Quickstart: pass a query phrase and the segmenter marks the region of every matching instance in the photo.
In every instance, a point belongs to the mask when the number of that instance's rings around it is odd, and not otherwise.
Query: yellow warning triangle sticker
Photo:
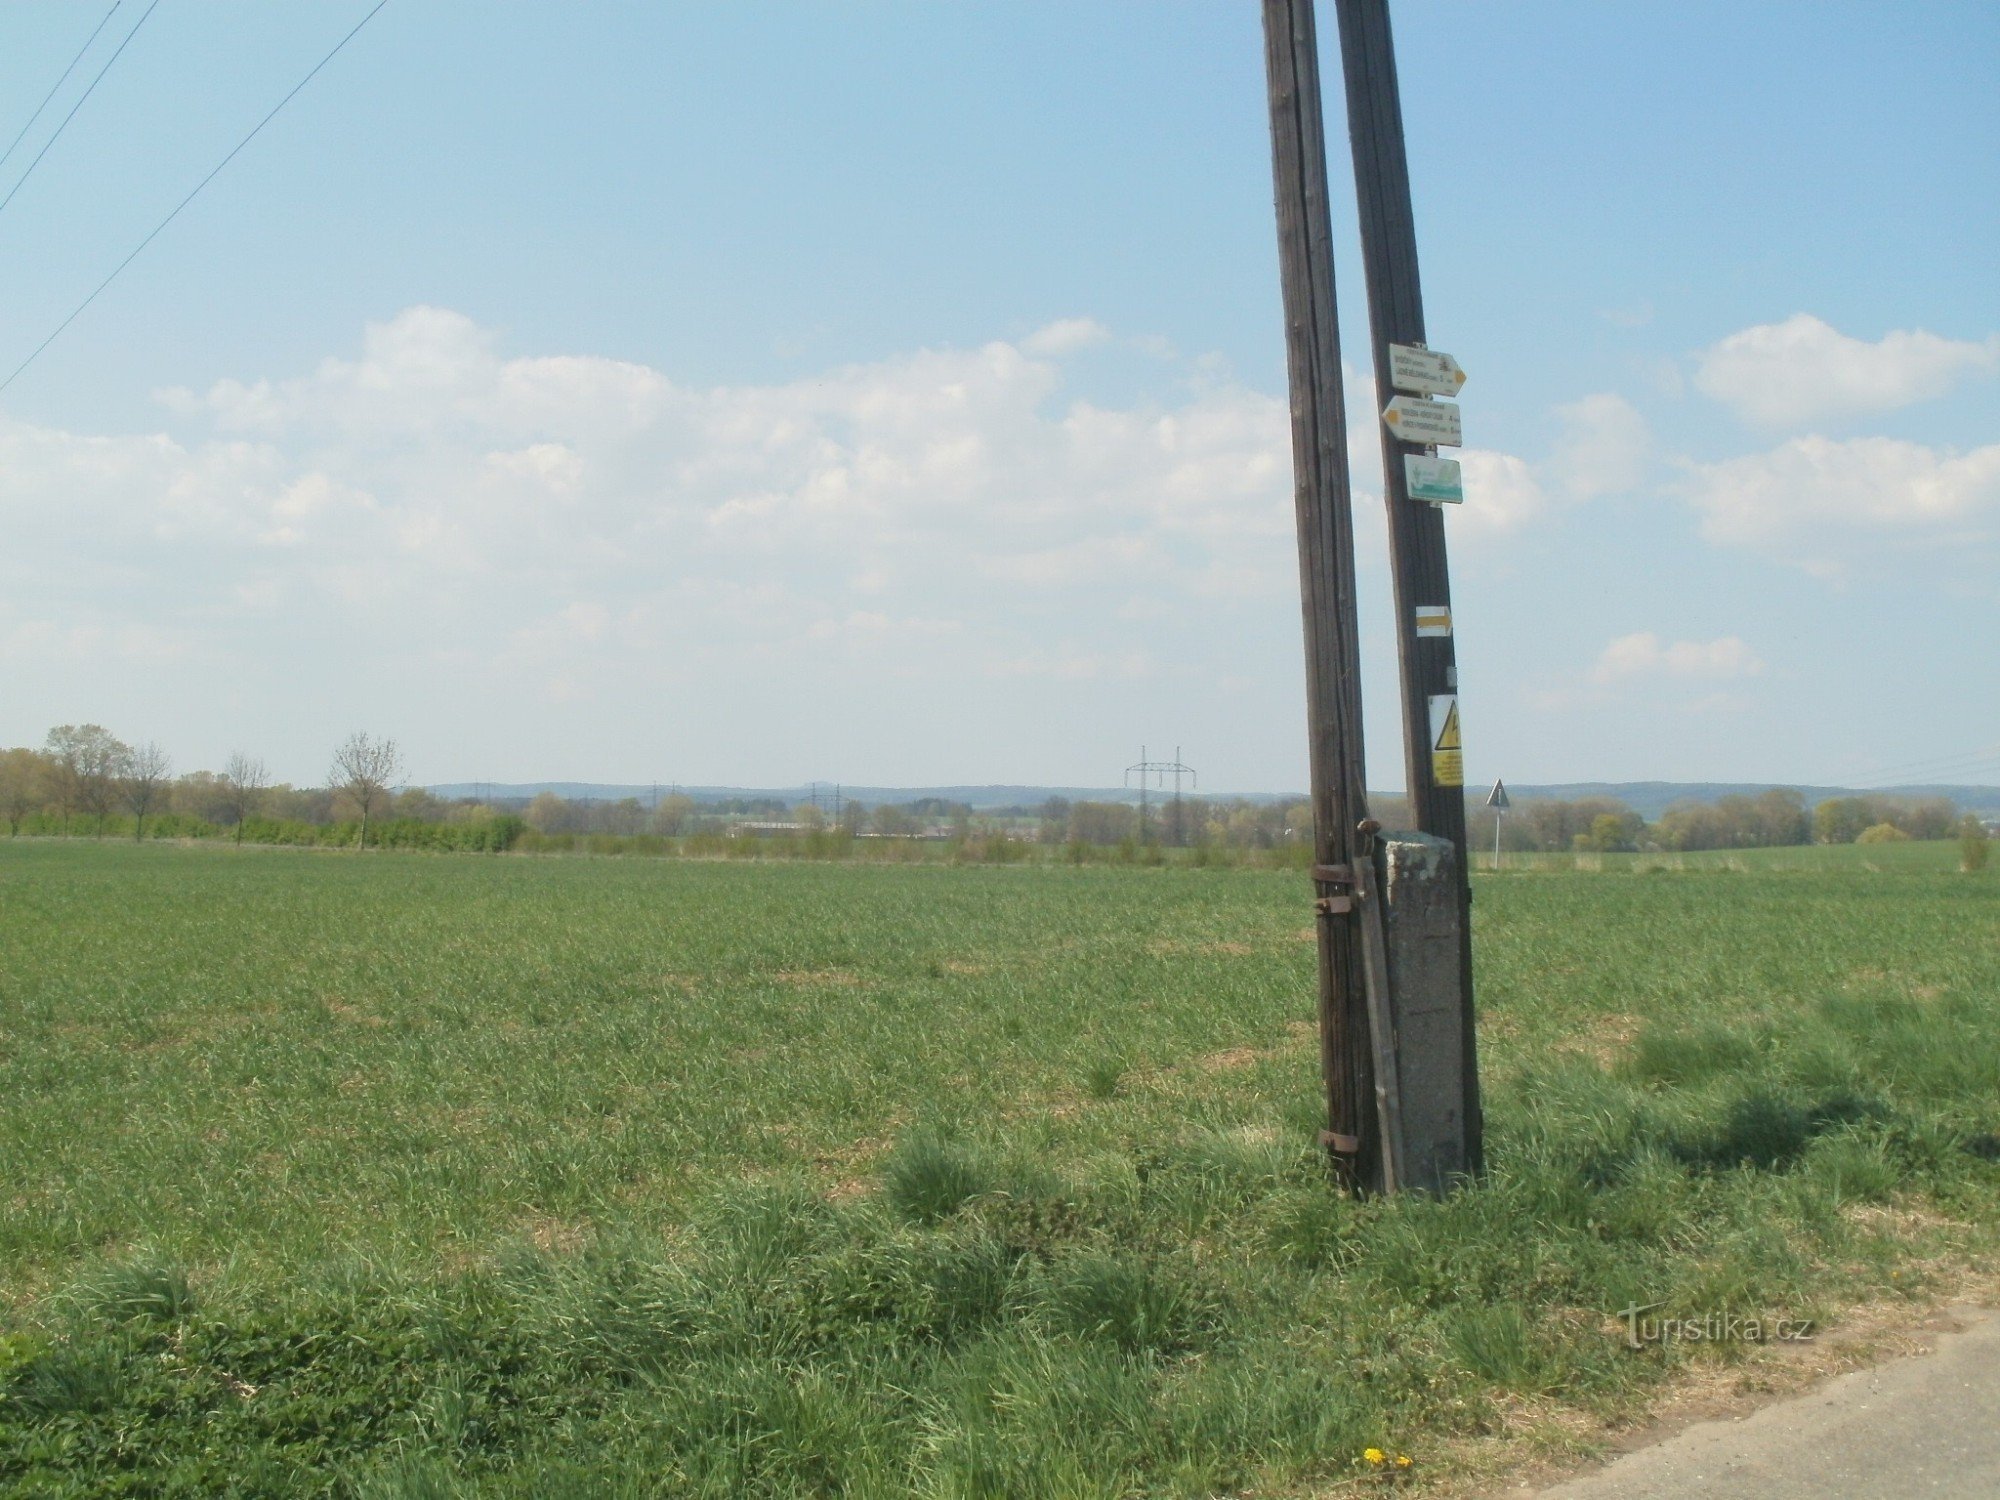
[[[1448,711],[1446,719],[1434,746],[1437,752],[1461,751],[1462,747],[1458,708],[1455,700]]]

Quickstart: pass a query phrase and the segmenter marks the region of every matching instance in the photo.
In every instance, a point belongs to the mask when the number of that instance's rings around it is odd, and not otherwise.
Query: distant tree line
[[[859,838],[1007,838],[1046,845],[1197,847],[1273,849],[1310,843],[1310,805],[1302,800],[1266,801],[1184,798],[1180,803],[1154,801],[1144,813],[1133,803],[1050,798],[1042,804],[977,810],[967,803],[933,797],[870,804],[845,798],[837,809],[811,803],[789,806],[775,799],[720,799],[699,804],[684,795],[670,795],[651,807],[637,799],[570,799],[545,791],[518,807],[529,828],[541,835],[682,837],[721,834],[750,827],[769,827],[802,833],[824,830]]]
[[[1520,800],[1500,822],[1502,850],[1555,852],[1692,851],[1950,838],[1960,835],[1965,818],[1947,799],[1873,795],[1826,799],[1809,809],[1800,792],[1774,788],[1754,796],[1732,795],[1710,802],[1687,802],[1669,806],[1652,824],[1623,802],[1607,798]],[[1492,849],[1496,814],[1479,805],[1468,810],[1469,841],[1475,848]]]
[[[229,838],[239,842],[476,849],[511,848],[525,826],[522,820],[470,800],[447,802],[420,788],[398,788],[403,763],[394,741],[356,733],[335,748],[326,785],[301,787],[272,781],[262,760],[241,752],[230,757],[221,772],[197,770],[174,777],[169,756],[153,742],[132,746],[99,724],[56,726],[40,748],[0,749],[0,813],[9,834],[150,838]]]
[[[1057,795],[1036,806],[1001,809],[999,814],[1033,830],[1033,837],[1042,844],[1265,850],[1311,845],[1311,805],[1303,798],[1267,799],[1155,796],[1145,806],[1129,801],[1072,800]]]
[[[444,799],[423,788],[401,787],[402,762],[395,741],[355,733],[334,750],[325,786],[273,783],[260,759],[238,752],[217,772],[196,770],[175,777],[170,759],[156,743],[129,744],[98,724],[52,728],[41,747],[0,750],[0,816],[10,834],[232,839],[241,842],[478,850],[710,853],[756,833],[770,852],[837,858],[865,849],[888,858],[881,845],[921,841],[947,844],[952,857],[1000,860],[1029,857],[1037,845],[1054,857],[1160,862],[1174,849],[1193,861],[1297,863],[1311,846],[1311,805],[1303,799],[1159,797],[1146,804],[1052,797],[1037,805],[983,810],[936,797],[870,804],[843,798],[834,805],[743,797],[699,803],[679,792],[652,800],[567,798],[546,791],[529,800]],[[1512,852],[1692,851],[1797,845],[1984,837],[1980,824],[1944,799],[1876,795],[1830,798],[1810,808],[1795,790],[1669,806],[1653,823],[1614,798],[1522,799],[1500,823],[1501,847]],[[1468,797],[1468,839],[1476,850],[1493,848],[1495,813]],[[1402,799],[1375,798],[1370,813],[1386,827],[1408,826]]]

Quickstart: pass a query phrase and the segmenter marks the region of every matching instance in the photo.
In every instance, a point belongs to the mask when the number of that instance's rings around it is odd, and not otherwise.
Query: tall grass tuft
[[[1125,1078],[1127,1066],[1123,1058],[1106,1055],[1095,1058],[1087,1065],[1084,1075],[1084,1089],[1088,1097],[1099,1102],[1108,1101],[1116,1097]]]
[[[917,1224],[934,1224],[950,1216],[973,1200],[996,1189],[999,1179],[992,1163],[984,1154],[965,1144],[932,1131],[917,1131],[900,1139],[881,1167],[881,1183],[885,1197],[900,1213]]]
[[[69,1298],[79,1315],[114,1325],[135,1323],[172,1324],[193,1312],[197,1301],[184,1269],[145,1260],[113,1264],[72,1287]]]
[[[1516,1305],[1504,1304],[1496,1306],[1471,1306],[1459,1309],[1449,1324],[1449,1341],[1456,1359],[1469,1371],[1503,1389],[1532,1394],[1542,1393],[1560,1384],[1568,1370],[1564,1352],[1550,1340],[1544,1327],[1533,1321]]]
[[[1223,1301],[1188,1260],[1171,1263],[1132,1253],[1087,1246],[1062,1257],[1039,1271],[1028,1292],[1029,1300],[1047,1326],[1060,1333],[1104,1340],[1131,1353],[1173,1354],[1193,1347],[1222,1324]]]

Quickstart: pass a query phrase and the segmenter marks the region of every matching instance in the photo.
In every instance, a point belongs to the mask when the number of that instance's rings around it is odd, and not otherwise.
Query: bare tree
[[[358,845],[364,848],[371,809],[381,801],[403,770],[399,749],[392,739],[371,739],[366,733],[356,732],[336,750],[329,777],[329,786],[344,793],[358,805],[361,815]]]
[[[135,841],[142,840],[145,817],[157,801],[164,784],[171,773],[171,757],[155,742],[150,741],[129,753],[122,782],[125,801],[135,814]]]
[[[236,843],[241,843],[248,818],[256,812],[270,780],[264,761],[239,751],[231,756],[224,770],[221,783],[221,800],[223,808],[234,820],[236,831]]]

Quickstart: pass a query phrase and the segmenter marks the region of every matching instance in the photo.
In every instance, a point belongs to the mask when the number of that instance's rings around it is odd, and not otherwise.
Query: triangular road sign
[[[1501,811],[1507,810],[1510,806],[1510,799],[1502,781],[1497,779],[1486,801],[1485,805]]]

